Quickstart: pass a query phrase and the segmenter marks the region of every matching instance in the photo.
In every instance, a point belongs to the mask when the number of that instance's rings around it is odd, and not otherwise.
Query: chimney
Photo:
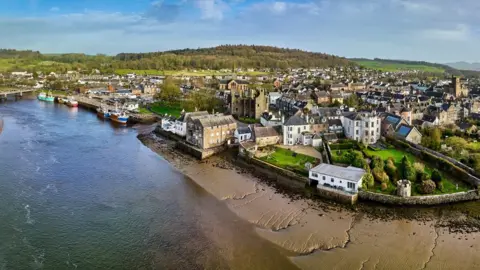
[[[282,123],[283,125],[285,122],[285,117],[283,114],[281,119]]]

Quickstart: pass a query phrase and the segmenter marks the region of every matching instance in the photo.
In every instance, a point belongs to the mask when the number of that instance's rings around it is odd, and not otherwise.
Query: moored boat
[[[105,108],[102,106],[103,107],[98,107],[97,110],[97,116],[101,118],[108,119],[110,118],[110,111]]]
[[[66,104],[71,107],[78,107],[78,102],[72,97],[68,97],[70,98],[67,98]]]
[[[53,102],[55,98],[51,95],[51,93],[46,94],[45,92],[41,92],[37,97],[39,100],[44,101]]]
[[[58,103],[62,104],[66,103],[66,99],[62,97],[58,97],[57,99]]]
[[[114,122],[122,124],[126,124],[129,118],[129,116],[123,111],[112,111],[114,112],[110,112],[110,120],[114,121]]]

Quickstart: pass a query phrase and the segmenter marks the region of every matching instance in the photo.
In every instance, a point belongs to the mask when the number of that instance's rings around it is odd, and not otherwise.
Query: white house
[[[252,139],[252,130],[250,126],[246,126],[248,127],[238,127],[235,131],[234,133],[235,141],[239,143],[242,142]]]
[[[265,112],[261,115],[260,119],[260,123],[264,126],[266,127],[271,126],[281,126],[282,124],[283,118],[280,111],[275,113],[269,112]]]
[[[137,110],[139,107],[138,103],[134,102],[128,102],[124,104],[124,108],[129,111]]]
[[[375,112],[357,112],[346,114],[342,119],[342,123],[346,137],[357,141],[362,143],[366,145],[375,143],[380,139],[381,133],[380,127],[381,127],[380,119]]]
[[[362,187],[363,178],[366,173],[366,171],[362,169],[354,167],[342,167],[323,163],[309,170],[309,177],[310,181],[317,181],[318,185],[316,186],[320,189],[324,186],[334,188],[348,192],[353,193],[358,193],[358,187]]]
[[[276,104],[276,100],[282,96],[282,93],[278,92],[270,92],[268,95],[269,106],[270,105],[274,105]]]
[[[283,126],[283,135],[284,145],[293,145],[303,143],[303,137],[302,133],[306,132],[310,132],[310,125],[308,121],[309,116],[298,115],[294,115],[285,122]]]

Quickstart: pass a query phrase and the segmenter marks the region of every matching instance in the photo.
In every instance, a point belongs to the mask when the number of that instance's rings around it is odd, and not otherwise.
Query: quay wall
[[[373,201],[385,204],[396,205],[436,205],[452,203],[467,201],[476,200],[480,199],[480,196],[477,190],[473,190],[465,192],[461,192],[449,194],[422,196],[402,197],[371,192],[361,190],[357,193],[360,200]]]

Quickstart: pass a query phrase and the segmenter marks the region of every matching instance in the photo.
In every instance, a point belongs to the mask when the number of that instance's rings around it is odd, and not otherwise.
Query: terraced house
[[[231,115],[215,114],[211,114],[207,115],[195,116],[189,118],[187,121],[186,141],[191,144],[201,149],[209,149],[231,143],[234,141],[234,133],[237,128],[237,124],[235,120]]]

